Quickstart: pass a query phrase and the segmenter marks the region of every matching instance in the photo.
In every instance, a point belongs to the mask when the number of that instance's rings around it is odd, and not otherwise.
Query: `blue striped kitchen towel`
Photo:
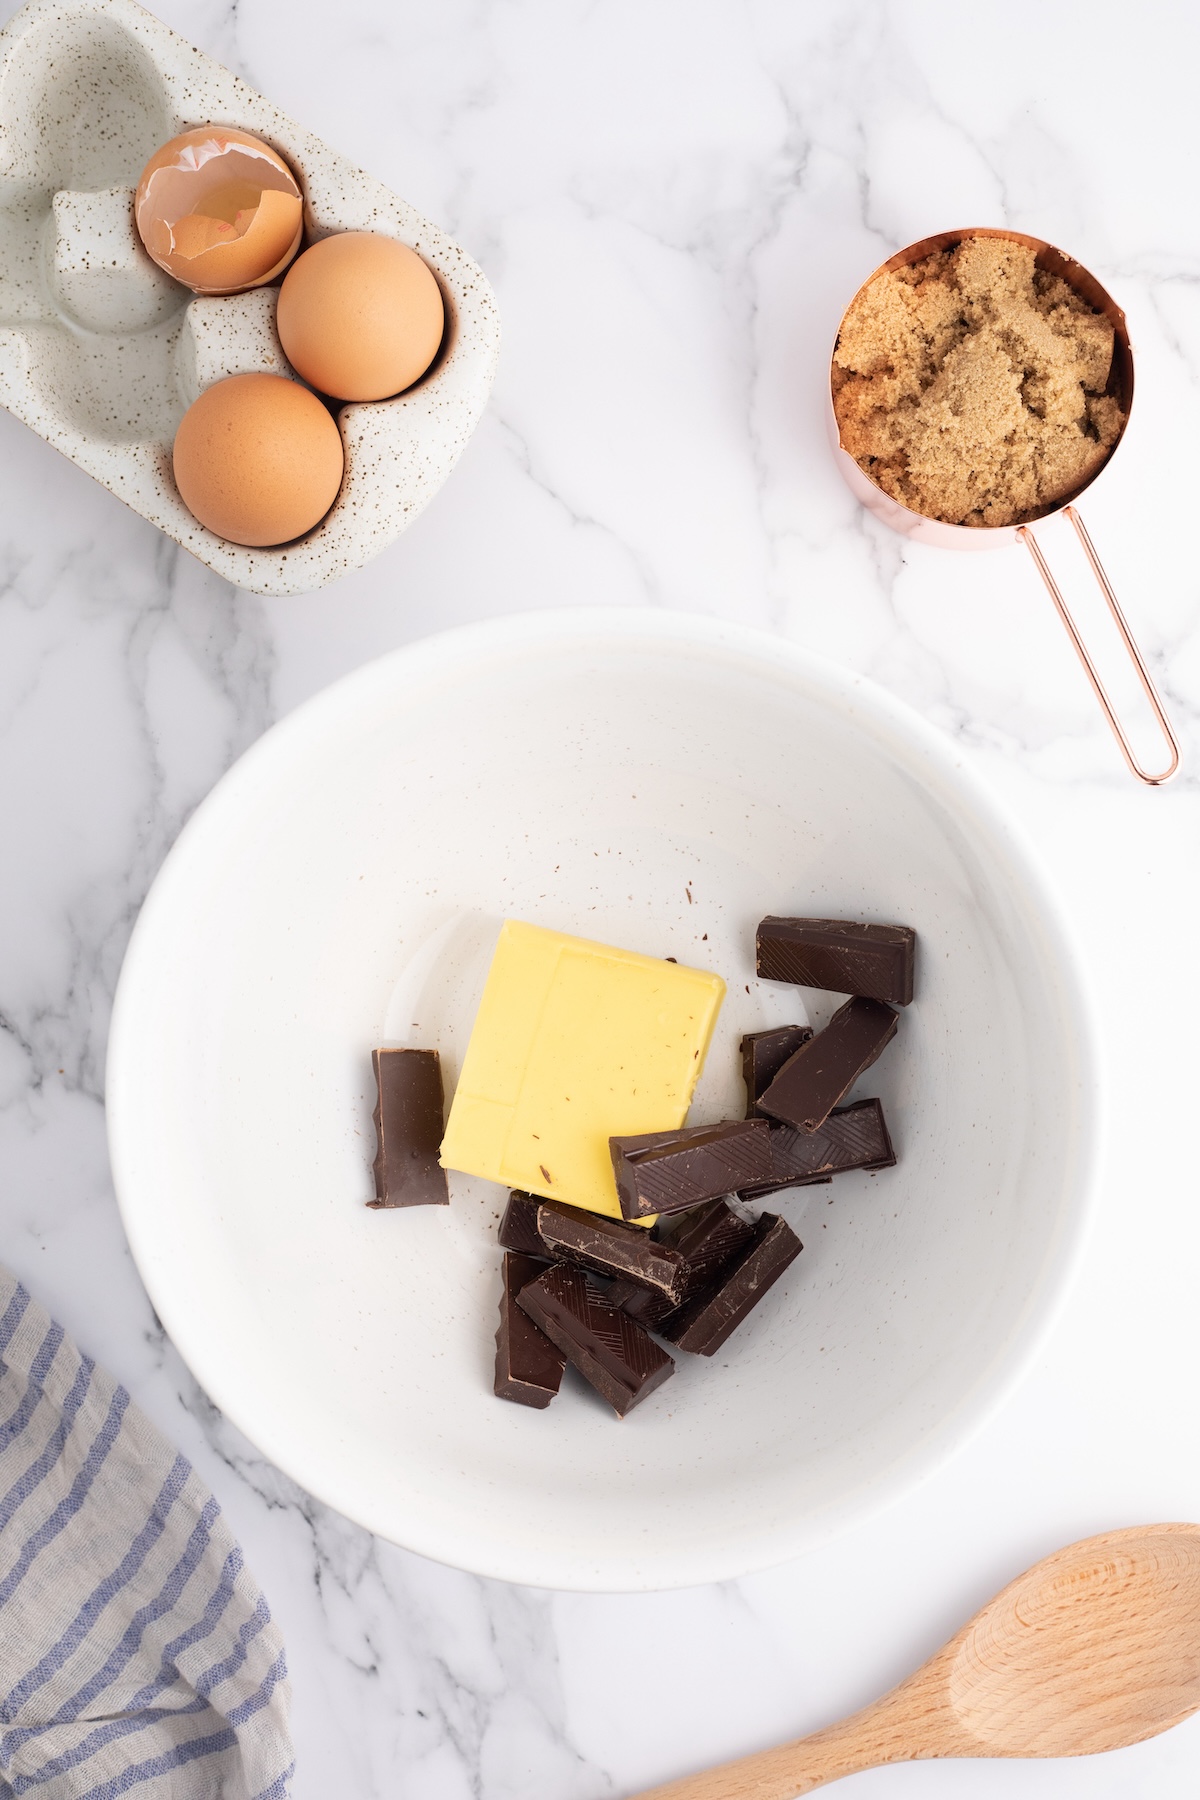
[[[214,1500],[185,1459],[174,1451],[116,1383],[83,1356],[9,1272],[0,1266],[0,1800],[27,1795],[48,1800],[286,1800],[292,1763],[285,1656],[279,1633]]]

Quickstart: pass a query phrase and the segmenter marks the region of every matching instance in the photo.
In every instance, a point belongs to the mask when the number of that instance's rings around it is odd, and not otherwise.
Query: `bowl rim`
[[[138,995],[157,922],[229,799],[253,790],[290,745],[360,706],[371,693],[449,675],[465,665],[578,644],[668,647],[743,667],[771,678],[785,674],[861,721],[883,747],[889,738],[905,752],[904,765],[956,815],[984,833],[1023,888],[1054,953],[1065,1015],[1072,1023],[1080,1099],[1073,1152],[1054,1234],[1038,1280],[984,1375],[906,1452],[816,1514],[799,1515],[757,1537],[744,1532],[719,1550],[703,1545],[656,1572],[651,1559],[557,1548],[547,1554],[508,1549],[486,1536],[467,1543],[457,1531],[415,1530],[401,1547],[480,1576],[560,1591],[609,1593],[662,1591],[736,1578],[798,1558],[892,1504],[937,1473],[978,1433],[1020,1385],[1063,1310],[1086,1246],[1103,1158],[1103,1070],[1097,1012],[1061,899],[1020,824],[963,759],[952,740],[872,680],[768,632],[695,614],[651,608],[586,607],[517,614],[449,629],[386,654],[356,669],[299,705],[262,735],[218,781],[184,826],[151,885],[127,947],[115,994],[106,1064],[108,1145],[119,1210],[136,1266],[155,1310],[184,1361],[222,1413],[267,1457],[320,1500],[375,1534],[380,1528],[307,1475],[295,1476],[263,1421],[243,1419],[237,1390],[220,1377],[209,1382],[206,1333],[177,1315],[173,1297],[145,1273],[141,1207],[129,1198],[138,1114],[125,1078],[126,1046],[136,1047]]]

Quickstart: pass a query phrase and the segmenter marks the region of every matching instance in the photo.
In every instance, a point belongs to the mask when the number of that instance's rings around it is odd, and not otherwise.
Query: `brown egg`
[[[317,241],[297,259],[282,283],[277,310],[277,326],[284,350],[296,372],[321,392],[345,401],[374,401],[392,396],[409,387],[425,372],[439,350],[445,323],[442,295],[433,273],[417,253],[393,238],[362,232],[348,232]]]
[[[135,223],[148,254],[169,274],[199,294],[231,294],[262,285],[277,276],[294,257],[302,237],[302,202],[298,185],[286,164],[266,143],[248,133],[223,127],[204,127],[180,135],[158,150],[144,168],[134,200]]]
[[[323,517],[337,496],[343,475],[344,453],[338,426],[322,402],[295,381],[271,374],[245,374],[225,378],[204,391],[185,414],[174,439],[174,470],[179,492],[190,512],[218,536],[245,546],[273,546],[291,541],[312,529]]]

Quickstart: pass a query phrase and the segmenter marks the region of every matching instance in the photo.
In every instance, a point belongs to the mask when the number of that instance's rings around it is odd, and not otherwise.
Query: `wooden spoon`
[[[638,1800],[789,1800],[850,1774],[887,1763],[943,1757],[1050,1757],[1092,1754],[1143,1741],[1182,1721],[1200,1706],[1200,1525],[1165,1524],[1122,1530],[1083,1540],[1041,1561],[1005,1589],[921,1669],[877,1702],[838,1724],[796,1741],[654,1789]]]

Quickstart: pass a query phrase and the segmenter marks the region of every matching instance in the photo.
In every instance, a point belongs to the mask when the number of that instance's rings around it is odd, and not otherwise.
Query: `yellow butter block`
[[[674,1129],[684,1124],[726,986],[719,976],[511,920],[503,925],[456,1089],[441,1150],[442,1166],[620,1217],[608,1141],[610,1136]]]

